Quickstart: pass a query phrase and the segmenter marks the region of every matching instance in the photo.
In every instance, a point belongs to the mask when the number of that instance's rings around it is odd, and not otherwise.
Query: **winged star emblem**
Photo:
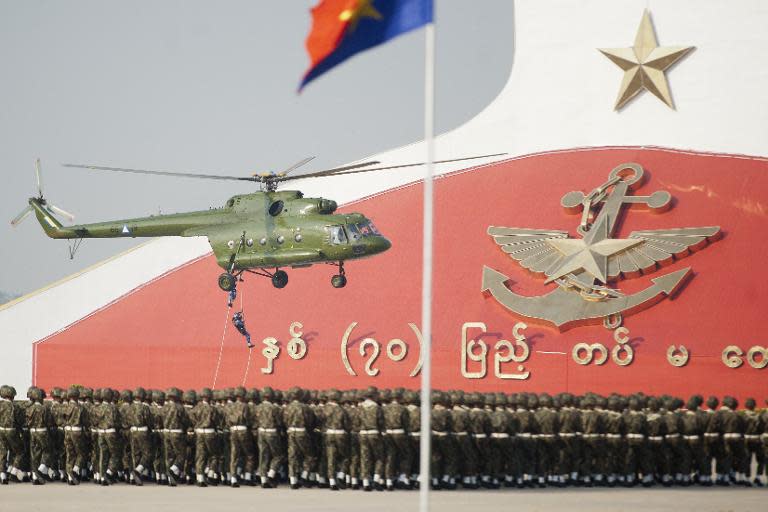
[[[570,238],[567,231],[490,226],[487,232],[503,251],[527,270],[545,275],[547,283],[556,283],[559,287],[544,296],[527,297],[516,294],[506,286],[507,277],[488,267],[484,267],[482,291],[488,292],[505,307],[521,315],[548,321],[563,329],[575,324],[602,320],[607,327],[614,328],[621,324],[622,315],[648,307],[676,291],[691,271],[687,268],[652,279],[653,284],[644,290],[628,296],[610,285],[618,280],[650,274],[674,261],[703,248],[720,235],[720,227],[714,226],[633,231],[627,238],[612,238],[620,212],[625,205],[638,204],[657,211],[667,210],[672,197],[667,191],[658,191],[648,196],[628,195],[641,183],[644,172],[639,164],[628,163],[617,166],[609,175],[608,181],[587,195],[579,191],[569,192],[560,202],[568,211],[582,214],[578,231],[582,238]]]

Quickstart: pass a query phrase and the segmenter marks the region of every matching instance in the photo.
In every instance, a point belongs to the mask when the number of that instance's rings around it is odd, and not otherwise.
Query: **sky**
[[[145,241],[141,239],[85,240],[73,260],[69,258],[68,241],[47,239],[33,216],[14,229],[9,222],[35,193],[34,158],[42,159],[44,195],[51,202],[76,215],[76,224],[222,206],[229,196],[250,191],[250,184],[105,173],[60,167],[62,163],[86,163],[111,166],[243,175],[266,170],[280,170],[307,156],[317,156],[306,171],[336,166],[423,138],[423,86],[424,32],[415,31],[353,58],[310,84],[300,96],[295,92],[308,63],[304,42],[311,22],[309,10],[316,0],[266,1],[134,0],[127,2],[108,0],[0,0],[0,228],[0,294],[26,294]],[[436,0],[436,132],[448,131],[471,119],[501,91],[513,63],[512,0]]]

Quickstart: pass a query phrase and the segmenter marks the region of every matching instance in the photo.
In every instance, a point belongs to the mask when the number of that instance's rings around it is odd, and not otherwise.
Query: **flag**
[[[322,0],[312,10],[313,24],[306,41],[306,47],[310,57],[311,63],[300,84],[299,91],[311,81],[355,54],[383,43],[399,35],[433,22],[433,0]]]

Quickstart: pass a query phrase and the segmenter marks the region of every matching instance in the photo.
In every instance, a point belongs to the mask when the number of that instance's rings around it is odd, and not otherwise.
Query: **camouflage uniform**
[[[761,434],[764,428],[760,414],[755,411],[756,403],[753,398],[748,398],[745,402],[744,421],[744,430],[745,448],[740,471],[746,480],[750,480],[752,457],[754,453],[757,466],[754,480],[755,485],[761,483],[758,477],[762,471],[762,451]]]
[[[359,412],[360,428],[359,432],[360,446],[360,460],[363,489],[367,491],[371,491],[371,481],[377,490],[383,490],[383,483],[382,476],[384,468],[384,450],[381,432],[383,428],[383,416],[381,408],[375,400],[378,396],[377,389],[368,387],[364,394],[365,398],[359,406]]]
[[[478,467],[478,454],[475,444],[470,436],[469,427],[470,422],[469,409],[464,406],[465,397],[462,392],[455,391],[450,394],[450,400],[452,407],[450,411],[451,419],[451,435],[453,439],[453,444],[461,461],[461,465],[457,464],[457,473],[460,472],[462,476],[462,485],[466,488],[477,488],[479,484],[478,479],[479,472]],[[455,477],[459,475],[451,475]]]
[[[596,403],[596,399],[589,394],[580,400],[581,416],[583,433],[582,437],[583,441],[582,446],[582,465],[580,469],[584,485],[590,487],[595,483],[600,484],[603,480],[603,475],[600,471],[602,461],[605,456],[605,432],[604,417],[599,411],[595,410]]]
[[[407,430],[408,416],[406,408],[400,403],[402,392],[392,394],[392,402],[382,405],[382,411],[385,433],[384,439],[386,452],[386,461],[385,472],[386,486],[387,490],[393,490],[397,481],[399,486],[410,487],[406,474],[411,470],[408,466],[409,460],[407,454],[410,448]]]
[[[581,412],[574,407],[574,397],[569,393],[563,393],[560,397],[562,407],[559,413],[560,456],[558,466],[559,478],[562,484],[566,480],[570,483],[578,482],[582,464],[582,432],[583,428]]]
[[[117,477],[117,473],[120,462],[118,431],[120,422],[117,409],[111,402],[113,392],[106,388],[101,390],[100,395],[102,402],[94,408],[93,416],[96,421],[92,423],[97,431],[98,460],[97,471],[102,485],[109,485]]]
[[[216,444],[216,412],[214,407],[210,402],[213,396],[212,390],[203,387],[199,395],[200,399],[194,407],[191,416],[194,420],[195,444],[195,462],[196,484],[200,487],[206,487],[209,482],[218,484],[218,476],[212,466],[212,461],[215,461]]]
[[[768,409],[764,409],[761,415],[761,422],[763,429],[761,433],[762,452],[762,456],[758,459],[758,463],[756,479],[758,484],[763,485],[766,483],[763,479],[768,465]],[[768,400],[766,400],[766,405],[768,405]]]
[[[545,393],[539,396],[539,402],[540,408],[534,413],[539,429],[537,440],[538,469],[539,485],[544,485],[546,477],[546,483],[556,485],[560,483],[556,474],[556,464],[559,458],[559,440],[557,435],[560,427],[558,413],[552,408],[554,404],[551,396]]]
[[[704,433],[704,455],[706,462],[702,464],[708,469],[706,471],[711,478],[713,464],[715,465],[717,474],[721,474],[721,464],[723,449],[723,440],[720,434],[716,429],[710,430],[710,426],[714,420],[719,404],[717,397],[711,396],[707,399],[707,410],[703,412],[702,422],[702,426]]]
[[[290,402],[283,411],[283,423],[286,429],[288,445],[288,472],[291,488],[295,489],[299,487],[299,477],[301,477],[301,483],[306,484],[315,465],[314,456],[312,448],[311,430],[313,425],[312,412],[307,404],[302,402],[303,394],[302,389],[294,387],[288,391],[287,397]]]
[[[642,482],[644,486],[650,486],[653,481],[653,470],[648,456],[647,423],[647,416],[641,412],[642,404],[636,396],[629,399],[629,409],[624,416],[627,445],[625,463],[625,481],[628,486],[634,486],[639,473],[642,473]]]
[[[45,480],[48,476],[48,471],[46,455],[48,451],[49,437],[49,429],[53,422],[53,420],[49,410],[42,404],[43,396],[42,390],[32,387],[29,391],[28,395],[31,401],[30,405],[26,408],[26,425],[30,433],[30,466],[33,484],[38,485],[44,484]]]
[[[701,470],[704,463],[703,436],[702,417],[698,409],[702,402],[701,397],[694,396],[689,399],[686,407],[681,416],[683,437],[687,448],[690,465],[684,472],[684,481],[685,485],[689,485],[693,482],[690,475],[694,473],[699,483],[705,483],[711,476],[707,474],[701,474]]]
[[[621,402],[618,396],[611,396],[608,400],[608,408],[605,412],[606,416],[606,449],[609,455],[605,460],[604,473],[607,477],[607,482],[608,486],[612,487],[616,485],[617,478],[622,470],[625,457],[624,424],[624,418],[621,412],[623,409]]]
[[[744,482],[744,476],[736,473],[740,468],[743,455],[743,435],[744,427],[743,418],[735,410],[738,404],[734,398],[726,396],[723,400],[723,404],[712,419],[708,427],[708,432],[716,432],[720,434],[722,439],[722,455],[717,461],[717,485],[728,485],[734,481]]]
[[[484,404],[484,397],[478,393],[472,393],[464,399],[471,408],[469,412],[469,418],[468,429],[477,452],[479,465],[478,469],[481,473],[481,484],[486,487],[490,487],[490,472],[491,468],[489,464],[491,458],[489,437],[490,429],[490,422],[488,411],[483,408]]]
[[[64,425],[67,405],[64,401],[65,397],[65,393],[63,389],[59,388],[53,388],[51,394],[53,398],[53,402],[50,407],[53,424],[51,430],[51,440],[49,452],[51,468],[58,473],[57,479],[62,480],[66,479],[64,443]]]
[[[438,489],[442,487],[451,488],[455,485],[451,480],[452,476],[456,474],[458,468],[455,449],[450,434],[452,427],[450,411],[445,408],[448,403],[447,397],[440,391],[433,391],[432,396],[433,407],[431,413],[431,427],[432,431],[431,444],[431,459],[430,464],[431,484],[434,489]]]
[[[170,486],[175,486],[181,477],[181,472],[185,465],[187,426],[189,421],[184,408],[180,403],[181,397],[181,391],[177,388],[170,388],[166,393],[166,402],[162,410],[165,439],[164,438],[168,482]]]
[[[668,471],[666,462],[664,436],[666,431],[663,411],[660,410],[660,404],[658,399],[654,397],[650,397],[647,402],[648,408],[646,416],[646,424],[648,444],[648,463],[654,477],[654,481],[668,482],[670,478]]]
[[[225,407],[226,422],[230,432],[230,482],[235,488],[238,484],[238,468],[242,468],[244,482],[250,485],[253,481],[253,474],[256,462],[251,429],[253,422],[250,409],[245,401],[246,392],[244,388],[238,388],[234,391],[235,401]]]
[[[150,411],[152,419],[151,431],[152,453],[152,469],[154,472],[154,477],[157,482],[163,484],[167,483],[165,459],[164,424],[163,423],[163,408],[165,401],[165,393],[154,389],[151,393],[151,398]]]
[[[282,427],[282,413],[279,405],[272,402],[275,398],[274,391],[269,387],[265,387],[261,392],[262,400],[256,408],[256,414],[258,425],[259,468],[262,481],[262,487],[269,488],[276,486],[276,479],[277,473],[284,461],[285,456],[280,437],[280,431]]]
[[[535,408],[538,404],[538,399],[536,395],[522,394],[518,396],[517,407],[515,414],[515,418],[519,429],[517,434],[516,445],[518,452],[517,462],[518,486],[533,486],[537,477],[536,456],[536,446],[538,430],[538,424],[535,416],[530,409]]]
[[[501,479],[508,485],[512,482],[512,462],[514,455],[513,447],[514,421],[512,416],[506,408],[507,402],[506,396],[502,393],[499,393],[494,396],[495,409],[490,413],[490,422],[491,432],[490,436],[491,450],[493,459],[492,474],[492,484],[494,488],[499,488]]]
[[[151,439],[150,429],[153,422],[149,405],[144,402],[146,398],[146,391],[140,387],[135,389],[133,395],[134,399],[124,410],[123,420],[128,429],[128,436],[131,458],[130,466],[134,484],[139,485],[143,484],[142,476],[148,476],[151,468]]]
[[[360,430],[361,426],[360,413],[360,409],[357,404],[356,392],[351,391],[345,409],[349,415],[350,421],[348,468],[347,473],[350,477],[350,481],[352,489],[358,489],[360,485],[360,444]]]
[[[405,398],[407,404],[406,408],[408,416],[407,421],[407,426],[410,448],[408,452],[409,462],[409,470],[410,480],[413,486],[419,486],[420,460],[421,421],[420,400],[419,393],[412,391],[406,391]]]
[[[322,413],[324,420],[324,451],[326,452],[327,470],[330,488],[337,491],[340,486],[344,486],[346,477],[345,473],[344,462],[347,456],[348,444],[348,434],[350,427],[350,421],[346,410],[338,403],[343,395],[337,390],[330,390],[327,403],[322,408]]]

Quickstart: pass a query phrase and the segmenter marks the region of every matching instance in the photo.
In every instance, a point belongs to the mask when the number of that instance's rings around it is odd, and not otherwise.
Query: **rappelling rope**
[[[215,390],[223,353],[224,342],[229,321],[229,316],[231,307],[228,302],[224,326],[220,345],[220,349],[218,359],[214,376],[212,388]]]
[[[247,378],[251,362],[251,357],[253,349],[249,347],[248,352],[248,356],[247,363],[242,382],[241,386],[243,386],[244,388]],[[241,311],[243,311],[243,298],[244,294],[245,293],[241,294]]]

